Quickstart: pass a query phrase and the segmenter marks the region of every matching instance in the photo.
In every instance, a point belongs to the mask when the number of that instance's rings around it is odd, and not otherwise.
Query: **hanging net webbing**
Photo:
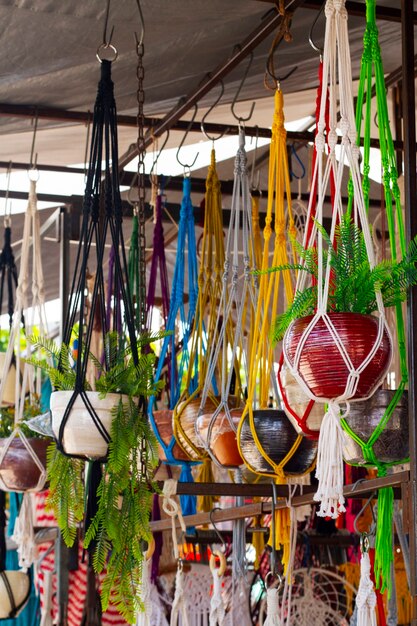
[[[333,245],[339,223],[352,224],[362,230],[367,259],[371,269],[376,265],[361,184],[359,165],[359,150],[356,141],[346,9],[343,2],[328,0],[325,7],[326,25],[323,60],[323,89],[321,99],[319,124],[316,139],[317,158],[313,175],[313,190],[317,184],[318,198],[315,221],[305,234],[304,249],[317,247],[317,284],[312,286],[315,297],[315,313],[295,320],[286,331],[283,342],[284,358],[292,374],[311,398],[329,405],[320,430],[316,477],[320,479],[316,499],[322,503],[318,515],[337,517],[339,512],[344,510],[343,485],[343,433],[340,423],[342,402],[370,398],[386,373],[391,360],[391,341],[386,322],[381,293],[377,289],[372,292],[376,302],[376,315],[368,316],[353,312],[332,312],[329,304],[333,294],[331,260],[327,247]],[[355,202],[351,212],[342,205],[342,181],[345,159],[349,166]],[[326,190],[333,176],[335,183],[335,205],[332,215],[329,236],[324,229],[324,206]],[[329,89],[329,112],[328,155],[325,154],[326,102],[326,85]],[[298,273],[296,296],[304,292],[308,278],[306,270]],[[313,196],[310,196],[308,223],[310,225]],[[336,147],[339,143],[340,151],[336,159]],[[348,416],[349,402],[343,416]]]
[[[244,407],[244,393],[248,383],[248,369],[246,335],[250,328],[257,300],[254,278],[251,274],[250,260],[255,256],[252,233],[252,211],[250,199],[249,182],[246,170],[245,134],[241,127],[239,137],[239,148],[235,159],[234,182],[230,215],[225,251],[225,261],[222,282],[222,291],[217,311],[216,328],[218,332],[217,340],[208,345],[208,364],[200,404],[199,416],[196,423],[196,430],[202,444],[216,464],[220,466],[234,468],[243,464],[238,448],[236,438],[237,426]],[[220,395],[216,409],[207,413],[205,407],[208,396],[212,390],[214,380]]]
[[[30,177],[30,189],[27,209],[25,215],[19,276],[16,292],[16,298],[8,346],[3,367],[3,373],[0,384],[0,404],[7,387],[7,375],[13,362],[20,375],[16,377],[14,393],[14,429],[0,450],[0,488],[7,491],[38,491],[43,488],[46,480],[46,449],[48,444],[47,440],[36,440],[27,436],[22,429],[22,422],[26,416],[27,404],[39,410],[39,400],[41,392],[41,381],[40,370],[36,371],[34,367],[22,359],[23,355],[28,358],[32,353],[30,338],[35,327],[42,335],[47,335],[47,325],[45,309],[44,282],[42,263],[39,215],[37,210],[36,181]],[[9,462],[13,463],[15,454],[19,454],[27,475],[25,479],[9,481],[7,477],[10,469]],[[21,331],[24,318],[25,351],[23,354]]]
[[[274,350],[269,335],[272,322],[285,299],[288,304],[293,299],[293,279],[290,271],[266,273],[269,268],[288,264],[287,237],[295,234],[291,208],[291,196],[283,108],[283,94],[279,88],[275,94],[275,106],[270,149],[267,211],[261,267],[262,273],[259,277],[259,293],[255,316],[253,341],[250,352],[248,398],[238,429],[238,441],[241,455],[249,469],[254,472],[284,479],[286,475],[298,475],[311,471],[315,463],[316,444],[297,433],[283,411],[279,409],[280,401],[274,366]],[[284,232],[287,218],[289,226],[289,233]],[[295,260],[295,252],[292,246],[292,255]],[[284,289],[282,295],[281,282]],[[287,217],[285,210],[287,204]]]
[[[376,22],[376,0],[366,0],[366,23],[356,114],[356,127],[359,140],[363,134],[364,153],[363,164],[364,175],[362,184],[365,206],[369,215],[370,163],[371,126],[374,113],[371,108],[374,85],[383,181],[385,213],[381,221],[381,227],[388,226],[390,254],[393,261],[403,258],[406,252],[405,228],[397,179],[396,158],[390,126],[383,66]],[[399,358],[399,368],[400,380],[396,380],[396,390],[381,389],[368,401],[352,405],[350,413],[340,423],[351,439],[347,441],[344,452],[345,460],[351,464],[377,466],[378,475],[385,475],[388,466],[408,461],[408,407],[406,387],[408,379],[404,318],[402,304],[398,303],[394,308],[396,333],[394,337]],[[375,576],[377,587],[382,591],[390,587],[393,550],[392,530],[393,500],[392,488],[383,488],[378,493],[378,513],[375,552]],[[349,188],[349,201],[351,206],[354,200],[351,182]]]
[[[200,408],[202,394],[207,373],[208,363],[207,356],[211,345],[217,343],[219,335],[217,324],[217,309],[222,295],[222,274],[225,258],[222,223],[222,211],[220,185],[215,164],[215,153],[213,148],[206,184],[204,229],[201,247],[201,260],[198,278],[198,299],[190,337],[191,344],[189,365],[186,374],[185,387],[174,410],[174,434],[180,446],[192,460],[201,460],[209,457],[195,431],[195,426]],[[214,411],[219,403],[217,384],[213,379],[213,387],[207,395],[204,410],[207,413]]]

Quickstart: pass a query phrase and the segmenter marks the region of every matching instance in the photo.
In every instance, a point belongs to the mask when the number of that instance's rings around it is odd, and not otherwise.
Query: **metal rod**
[[[275,15],[266,17],[249,35],[239,46],[235,48],[235,52],[220,65],[210,73],[210,77],[203,83],[198,84],[196,88],[177,106],[167,113],[157,126],[154,128],[152,134],[148,131],[145,137],[145,144],[147,148],[152,142],[153,138],[161,135],[173,127],[176,122],[181,119],[194,104],[199,102],[215,85],[227,75],[253,50],[281,24],[282,17],[278,12]],[[123,169],[131,160],[137,156],[137,144],[132,144],[125,154],[120,157],[119,162],[119,169]],[[293,11],[303,4],[303,0],[290,0],[287,4],[286,9]]]
[[[417,213],[415,209],[416,191],[416,133],[415,110],[414,59],[415,52],[414,47],[413,3],[408,0],[401,0],[402,20],[402,34],[403,92],[402,96],[403,104],[404,173],[404,199],[407,235],[409,240],[417,236]],[[417,287],[413,287],[408,298],[407,315],[409,390],[409,434],[410,456],[410,482],[408,502],[403,504],[409,507],[410,573],[410,592],[412,599],[412,613],[411,626],[417,626],[417,540],[416,536],[417,518],[417,443],[416,422],[417,400],[417,330],[416,326],[417,312]]]
[[[344,486],[344,495],[348,498],[363,496],[367,495],[380,488],[390,486],[400,486],[402,482],[407,481],[409,477],[409,471],[404,471],[399,473],[373,479],[367,480],[350,485]],[[212,515],[215,522],[230,521],[249,517],[253,517],[267,513],[271,513],[271,502],[262,502],[236,507],[216,510]],[[198,513],[190,516],[185,516],[184,520],[187,526],[196,526],[210,524],[210,513]],[[296,507],[308,504],[314,504],[313,493],[310,489],[309,493],[295,495],[292,499],[292,505]],[[151,531],[156,532],[171,529],[171,518],[168,519],[151,522]],[[275,507],[276,509],[285,508],[287,505],[285,500],[278,500]],[[196,492],[201,493],[204,488],[204,483],[196,483]],[[177,490],[183,489],[184,483],[177,483]],[[296,493],[300,492],[302,486],[299,486]],[[288,497],[288,487],[284,486],[287,490]],[[268,486],[270,494],[270,483]],[[248,487],[248,485],[243,485],[243,487]],[[231,488],[232,484],[227,486]]]

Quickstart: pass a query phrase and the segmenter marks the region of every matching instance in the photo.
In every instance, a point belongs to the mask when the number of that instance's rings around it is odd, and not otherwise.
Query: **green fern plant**
[[[368,258],[363,232],[352,220],[349,215],[345,215],[336,227],[334,243],[320,224],[316,224],[327,247],[323,255],[323,267],[329,259],[331,270],[327,312],[350,312],[364,314],[371,314],[377,310],[376,292],[380,292],[386,308],[397,305],[406,299],[408,289],[417,283],[417,237],[411,241],[402,261],[384,260],[371,269]],[[284,313],[276,318],[270,335],[275,343],[281,340],[293,320],[313,314],[317,306],[317,295],[318,273],[317,252],[315,247],[305,249],[295,241],[296,250],[303,263],[297,264],[287,264],[269,269],[268,272],[291,270],[308,272],[312,278],[311,285],[302,290],[296,291],[293,301]]]
[[[84,547],[93,549],[93,565],[97,573],[105,572],[101,590],[101,599],[103,610],[112,602],[128,622],[134,623],[136,612],[144,608],[140,597],[143,547],[143,540],[150,541],[151,535],[149,522],[154,486],[150,480],[158,461],[156,440],[149,425],[143,405],[143,399],[160,391],[161,383],[153,383],[155,355],[146,348],[152,342],[163,338],[167,333],[162,332],[152,335],[146,334],[138,339],[138,362],[134,363],[130,346],[125,347],[118,333],[110,333],[105,337],[104,364],[90,353],[89,358],[94,365],[98,376],[94,386],[103,398],[108,393],[120,393],[120,400],[113,410],[108,455],[103,467],[102,476],[97,492],[97,511],[88,528],[84,540]],[[79,525],[84,517],[84,461],[64,456],[53,443],[48,452],[47,470],[50,483],[50,492],[46,503],[54,511],[65,542],[69,546],[74,545]],[[74,389],[75,380],[74,364],[68,345],[59,347],[45,338],[31,337],[34,348],[45,351],[45,358],[27,360],[48,374],[56,390]]]

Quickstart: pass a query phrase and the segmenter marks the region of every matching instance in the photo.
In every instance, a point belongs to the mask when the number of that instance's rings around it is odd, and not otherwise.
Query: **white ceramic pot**
[[[7,374],[3,396],[1,406],[9,406],[15,404],[15,396],[16,374],[16,370],[15,365],[11,365]],[[2,375],[4,368],[5,360],[6,356],[6,352],[0,352],[0,376]]]
[[[89,459],[98,459],[106,457],[108,445],[97,428],[81,396],[78,395],[72,407],[65,426],[62,443],[65,454],[77,456],[84,456]],[[97,415],[106,431],[110,434],[112,418],[112,410],[119,402],[121,395],[111,392],[101,399],[98,392],[87,391],[86,394]],[[74,391],[58,391],[51,394],[50,405],[52,416],[52,428],[54,435],[58,440],[60,426],[68,404]],[[122,396],[127,404],[128,396]]]
[[[12,617],[16,617],[23,609],[29,597],[30,580],[28,575],[21,571],[16,571],[6,570],[0,578],[0,619],[5,619],[9,618],[12,610],[12,605],[9,594],[2,576],[6,576],[11,589],[15,605],[18,609],[17,613]]]
[[[281,373],[281,382],[285,390],[288,404],[295,413],[301,418],[305,413],[309,404],[310,399],[284,364]],[[321,403],[315,402],[308,416],[306,426],[312,431],[319,431],[324,415],[324,407]],[[284,403],[284,410],[287,416],[298,433],[303,433],[302,429],[295,418]]]

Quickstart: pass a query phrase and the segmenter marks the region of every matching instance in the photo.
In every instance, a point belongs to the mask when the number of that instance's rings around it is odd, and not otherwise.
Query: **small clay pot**
[[[198,418],[196,427],[203,440],[206,441],[212,456],[214,456],[218,463],[224,467],[231,468],[236,468],[243,464],[243,460],[239,452],[236,435],[236,431],[244,408],[239,409],[233,409],[229,412],[236,429],[232,428],[224,410],[220,411],[216,417],[212,426],[210,441],[208,441],[208,432],[210,423],[212,419],[212,413],[202,415]]]
[[[33,459],[30,453],[20,438],[17,435],[11,442],[0,466],[0,476],[6,491],[23,492],[37,488],[41,473],[40,469]],[[50,440],[35,438],[28,438],[28,442],[42,464],[46,469],[46,459],[47,449],[51,441]],[[0,439],[0,448],[5,445],[7,439]],[[44,484],[39,487],[43,488]]]
[[[173,437],[173,426],[172,421],[173,415],[173,411],[169,409],[153,410],[153,416],[157,430],[165,446],[168,447],[172,441]],[[190,460],[188,456],[180,447],[176,441],[171,453],[175,460],[184,461],[188,461]],[[158,441],[158,452],[159,460],[165,462],[168,460],[163,446]]]
[[[305,341],[297,368],[300,376],[314,397],[324,401],[338,398],[344,394],[349,372],[346,364],[323,318],[319,318]],[[375,316],[352,313],[329,313],[328,316],[337,332],[354,367],[358,368],[370,354],[377,339],[379,324],[379,320]],[[381,343],[371,361],[360,374],[354,399],[366,398],[378,387],[388,370],[391,361],[392,351],[391,340],[385,327]],[[297,348],[306,329],[312,319],[312,315],[295,320],[284,335],[283,346],[285,358],[293,368]]]
[[[253,410],[254,429],[263,451],[272,461],[275,465],[279,465],[291,449],[299,435],[283,411],[275,409]],[[241,426],[240,433],[240,446],[243,458],[248,467],[256,472],[274,475],[273,467],[263,456],[255,443],[250,424],[249,416],[247,413]],[[317,441],[303,437],[297,449],[283,468],[285,475],[290,476],[303,475],[312,469],[317,453]]]
[[[174,431],[175,437],[182,448],[187,453],[191,460],[199,460],[207,455],[197,435],[195,426],[199,415],[201,400],[200,396],[179,403],[175,409],[176,415],[174,422]],[[204,409],[213,413],[217,404],[208,396]]]
[[[380,463],[395,464],[406,462],[409,455],[408,392],[404,391],[397,405],[383,430],[373,445],[374,454]],[[345,420],[349,426],[360,439],[366,443],[370,438],[383,417],[394,395],[395,391],[378,389],[372,397],[364,401],[351,403],[349,412]],[[357,465],[362,465],[366,463],[361,447],[346,432],[344,443],[344,458],[347,463]]]

